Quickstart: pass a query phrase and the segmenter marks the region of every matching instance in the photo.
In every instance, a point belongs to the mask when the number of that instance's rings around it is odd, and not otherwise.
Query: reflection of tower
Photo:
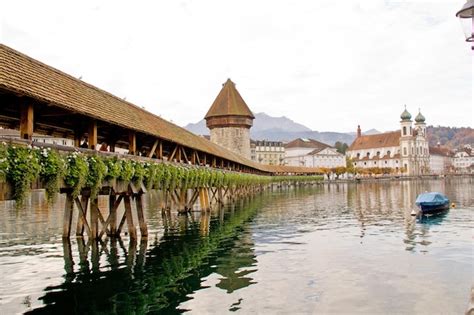
[[[234,83],[229,79],[223,84],[224,85],[205,117],[207,126],[210,130],[210,140],[215,143],[223,147],[249,159],[251,158],[250,147],[250,129],[253,124],[254,116],[237,90]]]
[[[232,248],[227,252],[229,253],[221,257],[220,257],[216,272],[224,277],[219,280],[221,281],[215,285],[229,293],[248,286],[253,283],[253,278],[246,276],[256,270],[250,267],[255,266],[256,262],[255,256],[253,251],[254,243],[251,234],[247,232],[241,235]]]

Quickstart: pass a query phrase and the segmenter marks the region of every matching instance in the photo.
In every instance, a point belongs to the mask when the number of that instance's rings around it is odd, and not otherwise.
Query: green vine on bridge
[[[9,183],[13,190],[13,197],[18,207],[22,205],[28,192],[36,181],[42,182],[45,188],[48,201],[52,202],[62,183],[71,189],[74,197],[79,196],[84,188],[90,189],[91,196],[96,197],[101,187],[109,182],[116,180],[138,184],[143,183],[147,189],[174,190],[180,188],[189,189],[194,188],[221,187],[239,187],[269,184],[273,182],[305,182],[323,180],[322,176],[317,175],[307,176],[266,176],[234,172],[206,167],[159,162],[136,160],[128,158],[108,157],[97,154],[87,155],[79,152],[61,153],[55,150],[28,146],[24,147],[9,146],[4,143],[0,145],[0,181]]]

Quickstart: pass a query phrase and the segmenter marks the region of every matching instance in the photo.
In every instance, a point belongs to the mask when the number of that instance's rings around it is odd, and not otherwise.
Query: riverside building
[[[358,126],[357,133],[357,137],[347,150],[346,155],[352,159],[354,167],[363,168],[392,168],[395,172],[410,175],[420,175],[430,173],[430,159],[426,128],[425,117],[419,112],[415,119],[415,123],[413,124],[411,114],[405,109],[400,117],[400,130],[372,135],[362,135],[360,126]]]
[[[314,167],[325,168],[343,167],[346,166],[346,160],[344,155],[340,153],[333,147],[313,139],[299,138],[288,143],[284,146],[285,150],[285,157],[284,159],[285,165],[294,166]]]

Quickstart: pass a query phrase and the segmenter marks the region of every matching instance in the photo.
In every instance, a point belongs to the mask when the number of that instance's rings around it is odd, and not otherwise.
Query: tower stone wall
[[[219,128],[214,128],[210,130],[210,140],[215,143],[229,150],[249,159],[251,158],[250,143],[250,129],[243,127],[221,127]]]

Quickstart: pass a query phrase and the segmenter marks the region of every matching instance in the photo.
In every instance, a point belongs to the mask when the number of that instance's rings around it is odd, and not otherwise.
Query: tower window
[[[407,135],[407,130],[405,125],[403,128],[403,135]]]

